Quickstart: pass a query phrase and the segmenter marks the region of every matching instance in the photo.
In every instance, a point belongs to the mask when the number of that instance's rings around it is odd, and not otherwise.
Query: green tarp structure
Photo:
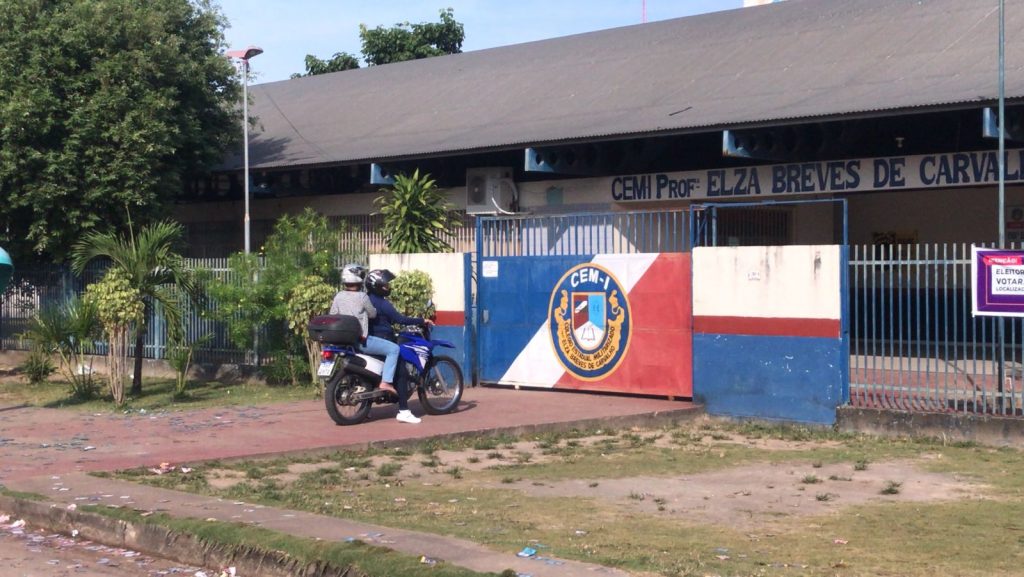
[[[3,293],[6,289],[9,283],[13,273],[13,263],[9,254],[4,249],[0,248],[0,293]]]

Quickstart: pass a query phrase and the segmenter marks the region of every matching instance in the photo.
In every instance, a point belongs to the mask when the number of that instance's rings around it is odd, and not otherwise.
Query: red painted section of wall
[[[841,332],[841,324],[839,319],[764,318],[716,316],[696,316],[694,320],[694,332],[705,334],[719,334],[765,336],[840,338]]]
[[[617,369],[603,380],[583,381],[566,372],[558,381],[554,388],[662,396],[692,397],[692,315],[691,254],[672,253],[659,255],[628,295],[632,322],[629,348]]]
[[[465,315],[464,311],[441,311],[439,309],[436,313],[435,324],[439,326],[465,326]]]

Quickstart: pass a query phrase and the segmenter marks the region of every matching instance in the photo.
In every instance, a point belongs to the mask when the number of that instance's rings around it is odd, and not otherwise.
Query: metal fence
[[[998,415],[1022,415],[1022,368],[1024,364],[1024,318],[973,317],[971,310],[971,246],[967,244],[914,244],[910,245],[852,246],[850,262],[851,400],[852,406],[913,411],[959,412]]]
[[[341,237],[341,242],[364,247],[365,251],[365,256],[388,252],[386,240],[383,234],[383,216],[378,214],[371,215],[333,216],[328,218],[329,223],[342,228]],[[459,224],[451,234],[441,235],[441,239],[447,242],[452,248],[452,252],[470,252],[474,251],[475,223],[475,217],[457,210],[455,220]]]
[[[689,210],[650,212],[621,212],[563,215],[478,217],[476,225],[477,257],[578,255],[628,253],[687,252],[690,248]]]
[[[22,336],[37,313],[49,307],[58,307],[83,294],[87,285],[100,280],[107,266],[103,263],[92,263],[81,276],[77,276],[66,265],[43,265],[25,268],[16,268],[10,286],[0,298],[0,348],[7,350],[28,350],[32,343]],[[252,353],[233,346],[228,336],[225,323],[213,320],[207,312],[185,300],[183,308],[184,326],[187,343],[204,339],[204,345],[195,349],[196,362],[216,362],[239,363],[251,361]],[[157,305],[149,312],[146,322],[147,328],[144,341],[144,357],[158,359],[166,358],[167,338],[167,325],[162,309]],[[229,279],[232,273],[227,267],[227,259],[187,259],[188,266],[193,269],[204,269],[221,279]],[[84,346],[87,354],[106,354],[105,340],[98,339]]]
[[[185,255],[200,259],[221,258],[242,250],[242,230],[234,223],[211,222],[207,223],[190,223],[186,225],[187,249]],[[327,221],[334,229],[340,231],[340,246],[357,248],[362,252],[360,261],[364,262],[369,254],[386,252],[386,241],[382,232],[383,217],[379,214],[362,215],[328,216]],[[474,251],[475,217],[462,211],[455,211],[455,221],[460,224],[451,234],[442,235],[442,239],[448,242],[454,252],[469,252]],[[251,229],[254,250],[259,250],[274,229],[275,220],[253,220]]]

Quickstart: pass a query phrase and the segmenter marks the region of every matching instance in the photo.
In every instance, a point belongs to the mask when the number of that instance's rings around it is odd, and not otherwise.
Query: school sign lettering
[[[613,201],[621,202],[749,197],[773,197],[808,194],[865,192],[886,190],[993,185],[998,182],[998,153],[994,151],[965,152],[833,161],[794,163],[660,174],[629,175],[610,178],[610,196]],[[1006,150],[1005,181],[1009,183],[1024,181],[1024,149]]]

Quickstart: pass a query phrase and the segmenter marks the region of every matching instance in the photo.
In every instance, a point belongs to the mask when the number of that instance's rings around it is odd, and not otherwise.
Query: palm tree
[[[127,236],[113,231],[88,233],[73,246],[71,264],[75,274],[81,274],[88,263],[97,258],[105,258],[111,260],[111,266],[121,269],[126,275],[132,287],[138,290],[146,305],[146,312],[136,334],[134,373],[131,392],[134,396],[141,393],[141,376],[146,327],[145,322],[155,302],[161,304],[171,330],[181,330],[182,303],[178,295],[182,292],[193,299],[197,293],[197,286],[193,276],[186,268],[183,259],[176,249],[183,236],[184,229],[180,224],[168,221],[161,221],[141,228],[136,237],[129,220],[129,231]]]
[[[374,202],[383,218],[381,230],[386,241],[388,251],[394,253],[427,253],[450,252],[452,248],[448,240],[460,223],[454,216],[453,208],[447,201],[444,193],[429,174],[420,175],[418,168],[411,176],[400,174],[396,176],[394,185],[389,189],[382,189]]]

